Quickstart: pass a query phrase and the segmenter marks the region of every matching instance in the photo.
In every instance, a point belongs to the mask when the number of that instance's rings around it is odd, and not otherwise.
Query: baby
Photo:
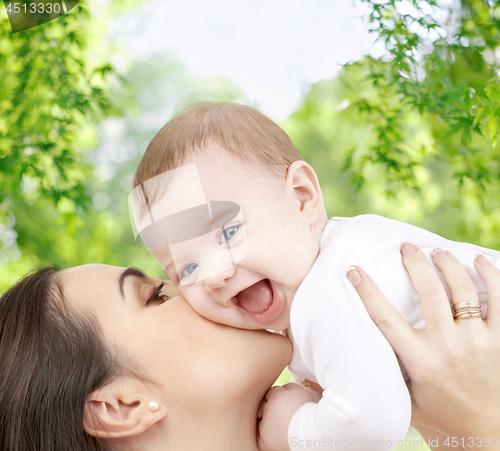
[[[486,288],[473,268],[473,259],[479,252],[500,268],[500,253],[473,245],[453,242],[419,228],[375,215],[327,219],[320,186],[315,172],[302,158],[285,132],[271,120],[252,108],[242,105],[207,103],[187,108],[166,124],[150,143],[136,172],[132,196],[133,223],[138,241],[147,246],[194,309],[207,319],[237,328],[287,330],[294,349],[289,369],[295,379],[306,378],[324,387],[322,399],[315,404],[306,391],[289,388],[275,392],[268,398],[260,427],[260,451],[352,448],[360,450],[392,450],[409,429],[411,405],[404,377],[393,350],[369,317],[356,292],[345,276],[349,267],[355,263],[368,272],[396,310],[415,328],[424,328],[423,312],[418,298],[401,263],[400,248],[403,242],[416,243],[428,256],[437,247],[450,250],[467,269],[477,288],[484,316],[486,309]],[[402,252],[411,252],[412,246],[405,243]]]

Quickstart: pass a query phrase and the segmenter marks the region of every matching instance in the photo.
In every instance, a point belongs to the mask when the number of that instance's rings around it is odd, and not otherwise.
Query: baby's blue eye
[[[239,227],[240,226],[234,226],[227,229],[224,229],[223,233],[221,234],[220,239],[222,243],[226,242],[232,239],[236,233]]]
[[[181,278],[192,274],[196,269],[198,266],[198,265],[193,263],[184,268],[180,275]]]

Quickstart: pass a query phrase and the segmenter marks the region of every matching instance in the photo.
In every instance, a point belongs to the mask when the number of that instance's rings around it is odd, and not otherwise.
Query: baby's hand
[[[260,451],[289,451],[288,436],[288,427],[291,420],[296,411],[304,404],[308,402],[314,402],[313,395],[293,382],[281,387],[277,386],[270,389],[266,394],[261,407],[262,411],[262,418],[259,424],[259,433],[258,446]]]

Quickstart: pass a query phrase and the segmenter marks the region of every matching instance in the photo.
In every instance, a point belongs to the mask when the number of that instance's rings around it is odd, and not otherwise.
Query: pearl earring
[[[159,406],[157,402],[151,401],[148,406],[149,410],[152,412],[156,412],[159,408]]]

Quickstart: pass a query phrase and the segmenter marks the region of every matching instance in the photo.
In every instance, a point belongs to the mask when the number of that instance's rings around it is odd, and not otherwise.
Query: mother
[[[266,391],[276,379],[291,357],[291,345],[285,337],[276,334],[235,329],[210,322],[194,312],[173,286],[151,278],[136,270],[100,265],[88,265],[57,272],[49,268],[28,276],[0,298],[0,449],[4,451],[163,450],[257,450],[256,424],[258,407]]]
[[[259,405],[267,390],[291,357],[290,343],[284,337],[266,332],[235,329],[213,323],[195,313],[172,285],[151,278],[132,268],[125,269],[101,265],[87,265],[58,272],[46,269],[26,277],[0,299],[0,445],[2,451],[206,450],[257,451],[256,425]],[[448,433],[495,434],[500,420],[498,397],[500,351],[490,343],[497,343],[500,310],[497,306],[488,313],[496,329],[467,346],[470,359],[462,359],[458,371],[437,372],[427,366],[434,380],[425,382],[418,364],[423,358],[402,348],[403,360],[412,379],[412,393],[422,425]],[[446,294],[436,297],[425,287],[437,284],[435,274],[421,270],[425,262],[421,259],[406,265],[418,289],[430,315],[435,311],[443,315]],[[407,336],[406,347],[443,356],[443,361],[425,359],[439,370],[454,368],[450,347],[442,347],[440,334],[424,333],[424,339]],[[377,322],[388,310],[362,270],[357,288]],[[447,271],[447,282],[459,292],[471,287],[464,283],[463,270],[443,260],[439,267]],[[500,272],[482,271],[494,304],[499,305]],[[456,327],[455,339],[470,340],[471,328]],[[444,429],[442,416],[435,413],[448,406],[459,406],[459,411],[452,407]],[[434,389],[444,386],[467,387],[476,391]],[[481,398],[477,396],[476,380],[492,382],[480,386]],[[397,322],[392,314],[381,326]],[[431,298],[442,304],[431,305]],[[476,440],[471,448],[480,448]],[[387,338],[393,339],[385,327]]]

